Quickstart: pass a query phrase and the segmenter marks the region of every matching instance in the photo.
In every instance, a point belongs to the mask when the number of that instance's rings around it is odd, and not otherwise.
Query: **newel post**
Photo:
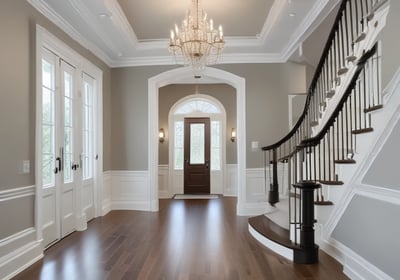
[[[278,176],[277,163],[278,165],[277,157],[277,153],[276,149],[273,149],[273,155],[272,160],[270,160],[271,165],[272,163],[272,183],[270,184],[269,197],[268,202],[272,205],[276,204],[275,203],[279,202],[279,193]]]
[[[321,185],[317,183],[310,181],[303,181],[299,183],[293,184],[293,186],[301,191],[301,205],[302,215],[301,220],[302,220],[300,232],[300,244],[301,250],[295,250],[294,258],[296,263],[310,264],[318,262],[318,245],[315,244],[314,217],[314,190],[315,190],[321,187]]]

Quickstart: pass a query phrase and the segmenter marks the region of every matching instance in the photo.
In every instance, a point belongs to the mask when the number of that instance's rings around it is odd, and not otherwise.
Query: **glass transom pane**
[[[204,164],[205,162],[205,125],[203,124],[190,124],[190,164]]]
[[[178,108],[175,112],[175,114],[187,114],[196,112],[205,113],[213,113],[218,114],[216,113],[221,113],[219,109],[213,104],[207,101],[203,100],[192,100],[190,101],[185,103]]]

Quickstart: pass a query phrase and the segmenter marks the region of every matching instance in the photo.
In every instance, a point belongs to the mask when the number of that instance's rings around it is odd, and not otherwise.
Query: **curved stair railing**
[[[375,18],[375,14],[388,0],[343,0],[340,7],[309,89],[303,113],[289,133],[276,143],[262,148],[265,154],[265,177],[269,174],[270,188],[268,196],[269,203],[273,205],[279,201],[278,164],[285,165],[288,172],[286,180],[289,197],[289,238],[294,250],[294,261],[298,263],[313,263],[318,261],[318,248],[314,243],[314,203],[320,205],[332,205],[330,201],[325,200],[321,185],[341,185],[336,168],[336,164],[351,164],[356,162],[353,158],[357,144],[355,135],[372,131],[371,120],[371,112],[381,108],[380,59],[378,43],[374,43],[376,37],[375,30],[379,23]]]

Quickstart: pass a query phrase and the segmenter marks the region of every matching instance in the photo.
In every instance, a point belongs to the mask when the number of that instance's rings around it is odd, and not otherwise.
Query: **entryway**
[[[184,194],[210,194],[210,118],[185,118],[184,121],[185,132],[184,151]]]

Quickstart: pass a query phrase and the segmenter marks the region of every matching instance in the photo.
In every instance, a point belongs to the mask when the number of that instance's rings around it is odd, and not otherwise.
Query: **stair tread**
[[[352,131],[353,134],[357,134],[368,133],[373,131],[373,128],[365,128],[361,129],[357,129]]]
[[[338,75],[342,75],[348,72],[349,69],[346,67],[342,67],[342,68],[338,70]]]
[[[366,38],[366,33],[365,32],[361,32],[361,34],[356,38],[355,43],[358,43],[362,41]]]
[[[320,183],[326,185],[343,185],[344,183],[343,181],[339,181],[333,180],[334,181],[324,180],[319,180]]]
[[[248,222],[250,226],[260,234],[269,239],[287,248],[292,249],[297,249],[300,247],[294,243],[290,239],[290,235],[289,230],[282,227],[278,225],[274,222],[264,215],[260,215],[255,217],[249,218]]]
[[[381,104],[372,106],[369,107],[364,109],[364,113],[368,113],[373,111],[378,110],[383,108],[383,105]]]
[[[315,201],[314,204],[316,205],[323,206],[327,206],[334,205],[334,203],[328,200],[323,200],[325,201]]]
[[[353,159],[341,159],[339,160],[340,159],[333,161],[338,164],[354,164],[357,162]]]
[[[333,89],[331,90],[326,93],[326,97],[329,98],[333,97],[335,94],[335,90]]]
[[[350,55],[346,57],[346,59],[348,62],[352,62],[356,60],[357,58],[358,57],[354,55]]]

